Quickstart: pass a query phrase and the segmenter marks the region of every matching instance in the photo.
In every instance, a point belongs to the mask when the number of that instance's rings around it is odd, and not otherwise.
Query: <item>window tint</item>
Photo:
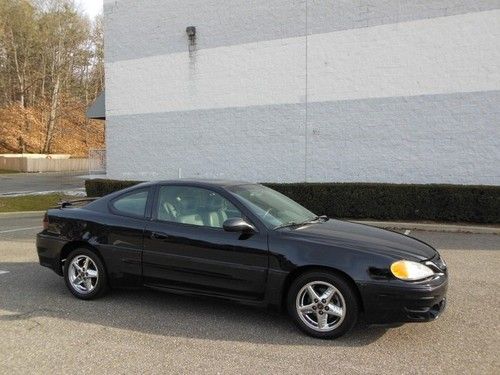
[[[131,216],[144,217],[145,211],[148,195],[148,190],[142,190],[142,191],[130,193],[126,195],[119,198],[113,202],[113,208],[123,215]]]
[[[157,216],[158,220],[194,225],[218,228],[222,228],[224,221],[230,218],[241,218],[242,216],[239,210],[229,201],[217,193],[207,189],[194,187],[178,186],[162,186],[159,191]]]

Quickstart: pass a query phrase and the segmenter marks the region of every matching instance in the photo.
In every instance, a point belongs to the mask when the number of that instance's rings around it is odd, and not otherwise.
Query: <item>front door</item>
[[[244,297],[250,299],[263,299],[267,277],[268,261],[267,233],[256,232],[251,235],[224,231],[223,226],[224,221],[233,217],[244,217],[243,213],[226,197],[221,193],[202,187],[179,185],[165,185],[158,188],[153,220],[147,224],[144,239],[143,266],[143,276],[146,285],[204,292],[211,294]]]

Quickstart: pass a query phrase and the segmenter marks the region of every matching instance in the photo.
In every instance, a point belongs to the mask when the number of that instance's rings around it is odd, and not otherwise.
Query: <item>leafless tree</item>
[[[73,1],[69,0],[0,0],[0,108],[15,105],[25,108],[35,107],[42,112],[45,124],[44,140],[40,151],[47,153],[51,151],[52,142],[58,127],[58,121],[65,113],[65,108],[79,102],[82,112],[104,87],[102,17],[92,22],[78,11]],[[29,132],[29,119],[26,115],[23,131]]]

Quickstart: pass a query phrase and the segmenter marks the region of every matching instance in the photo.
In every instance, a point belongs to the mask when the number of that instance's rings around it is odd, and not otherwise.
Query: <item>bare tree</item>
[[[86,106],[93,101],[103,88],[104,84],[103,49],[102,18],[98,18],[93,24],[85,15],[79,13],[73,1],[69,0],[0,0],[0,109],[17,103],[23,110],[32,107],[41,111],[45,124],[44,137],[40,151],[50,153],[54,136],[58,131],[58,121],[65,116],[65,109],[78,105],[83,112]],[[29,132],[30,123],[25,110],[25,119],[22,131]]]

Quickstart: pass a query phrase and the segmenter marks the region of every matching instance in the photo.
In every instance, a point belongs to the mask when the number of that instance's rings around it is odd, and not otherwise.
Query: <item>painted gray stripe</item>
[[[308,181],[355,181],[409,183],[442,183],[500,185],[500,126],[500,90],[487,92],[463,93],[386,98],[320,103],[311,103],[308,108],[309,130]]]
[[[308,114],[307,181],[332,182],[446,183],[500,185],[499,167],[500,159],[500,91],[481,92],[309,103]],[[187,111],[110,117],[108,121],[108,173],[111,178],[144,179],[176,178],[180,167],[184,177],[212,177],[275,182],[305,181],[305,103],[279,105]]]
[[[148,114],[144,115],[114,116],[107,119],[107,173],[110,178],[119,178],[138,177],[146,179],[177,178],[180,167],[184,178],[208,176],[221,178],[231,176],[236,179],[243,171],[251,171],[267,180],[303,179],[304,152],[304,128],[305,106],[291,104],[275,106],[262,106]],[[252,176],[248,173],[246,180],[252,180]]]
[[[305,1],[275,0],[233,0],[229,1],[213,0],[121,0],[106,3],[104,7],[106,30],[106,61],[111,62],[187,51],[188,45],[185,30],[187,26],[193,25],[197,27],[197,48],[202,49],[262,41],[297,37],[305,35],[306,25]],[[468,1],[446,0],[349,0],[338,1],[328,0],[316,1],[308,0],[308,34],[322,33],[416,20],[490,10],[500,8],[500,0],[480,0]]]

